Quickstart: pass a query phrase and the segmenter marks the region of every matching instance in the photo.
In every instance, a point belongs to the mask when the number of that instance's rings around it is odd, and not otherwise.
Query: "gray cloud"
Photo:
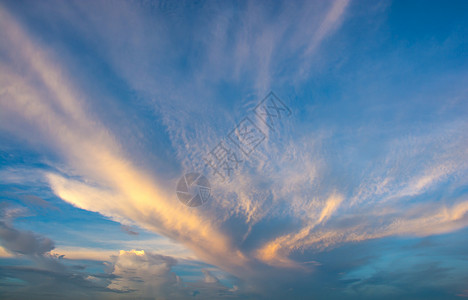
[[[133,230],[132,231],[132,227],[125,225],[121,225],[121,227],[122,231],[130,235],[139,235],[139,233]]]
[[[26,255],[34,255],[41,256],[55,248],[54,242],[50,239],[41,235],[28,231],[20,230],[13,227],[12,222],[13,218],[25,213],[25,210],[20,208],[11,208],[4,204],[3,203],[0,213],[0,242],[6,249],[14,253]]]
[[[18,230],[9,226],[4,222],[0,221],[0,238],[3,246],[8,250],[17,253],[28,255],[41,255],[54,249],[55,247],[54,242],[48,238],[42,236],[29,231],[24,231]]]

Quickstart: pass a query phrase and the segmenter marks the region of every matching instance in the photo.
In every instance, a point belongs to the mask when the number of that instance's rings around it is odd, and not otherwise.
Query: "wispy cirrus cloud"
[[[357,7],[351,1],[285,3],[193,4],[116,3],[110,10],[104,2],[34,5],[23,14],[34,16],[51,8],[36,29],[17,16],[18,10],[1,8],[1,53],[6,59],[0,60],[0,129],[21,139],[27,147],[48,157],[49,168],[1,168],[0,173],[8,184],[27,183],[28,179],[46,183],[58,198],[83,210],[96,212],[125,226],[136,226],[161,234],[190,249],[199,259],[216,265],[245,280],[246,285],[230,289],[219,285],[220,280],[207,270],[199,288],[228,297],[241,294],[250,282],[264,284],[278,268],[294,277],[326,265],[315,260],[315,255],[347,245],[398,236],[422,237],[452,232],[466,227],[468,207],[464,187],[467,182],[466,121],[451,110],[467,111],[459,99],[440,106],[431,91],[414,89],[414,94],[392,94],[391,90],[409,88],[392,77],[397,74],[408,79],[412,64],[396,59],[407,52],[397,49],[387,57],[374,48],[375,41],[361,44],[342,32],[363,25],[354,18]],[[174,188],[181,171],[200,171],[204,166],[202,158],[268,90],[279,87],[279,95],[292,107],[293,115],[275,133],[265,128],[266,141],[247,160],[231,181],[222,183],[210,177],[215,196],[209,205],[197,210],[183,206],[176,198]],[[197,293],[183,289],[173,271],[176,248],[169,247],[158,254],[132,246],[130,241],[115,259],[112,289],[126,293],[163,288],[150,285],[152,278],[159,278],[172,288],[164,296],[191,297]],[[115,250],[60,246],[52,252],[70,259],[104,260]],[[415,122],[409,112],[425,110],[424,118],[415,112]],[[385,57],[385,62],[374,63],[375,56]],[[430,103],[424,108],[416,94]],[[135,265],[142,280],[134,280]],[[216,284],[211,291],[205,284]],[[467,92],[458,90],[461,99]],[[407,66],[402,74],[399,65]]]
[[[75,174],[97,185],[90,185],[80,180],[75,180],[51,173],[47,175],[53,191],[61,198],[81,208],[99,212],[120,222],[132,219],[146,228],[155,230],[183,241],[197,245],[210,244],[210,247],[199,251],[199,255],[208,257],[233,252],[233,265],[245,263],[245,258],[230,241],[229,237],[223,235],[219,232],[215,223],[183,207],[176,201],[173,194],[160,187],[156,187],[151,176],[134,167],[110,132],[99,122],[91,118],[85,99],[90,96],[76,90],[68,79],[65,71],[60,68],[39,45],[30,38],[4,9],[2,20],[7,29],[5,39],[11,43],[6,53],[15,61],[21,62],[31,72],[38,76],[39,84],[32,84],[32,78],[25,77],[9,66],[5,65],[9,71],[3,74],[3,84],[8,87],[3,93],[3,103],[4,111],[24,117],[30,129],[34,128],[39,136],[45,138],[54,151],[66,159]]]
[[[228,238],[219,233],[209,220],[180,205],[173,194],[157,186],[151,176],[136,169],[122,153],[117,143],[110,133],[98,122],[89,119],[82,106],[81,97],[75,93],[63,74],[53,63],[49,62],[48,55],[32,42],[17,24],[11,18],[6,11],[2,11],[2,23],[9,28],[7,38],[22,60],[28,62],[32,72],[37,72],[42,83],[41,89],[45,89],[53,96],[49,99],[23,77],[12,70],[7,73],[2,73],[3,85],[7,87],[3,92],[2,101],[3,113],[20,116],[34,128],[38,129],[37,134],[49,137],[50,146],[69,162],[75,174],[87,180],[98,183],[100,187],[90,185],[78,180],[72,180],[56,174],[48,174],[52,189],[61,198],[81,208],[99,212],[118,221],[134,220],[144,227],[171,235],[181,241],[185,239],[193,241],[193,246],[199,245],[206,249],[200,253],[223,253],[232,251],[229,246]],[[55,109],[61,109],[60,114]],[[234,250],[233,255],[238,256]]]

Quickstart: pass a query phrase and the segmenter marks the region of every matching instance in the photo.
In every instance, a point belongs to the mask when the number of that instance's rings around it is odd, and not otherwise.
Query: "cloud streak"
[[[46,46],[50,37],[38,35],[35,29],[4,7],[0,7],[0,123],[2,131],[13,135],[28,147],[46,156],[50,169],[5,167],[0,170],[4,183],[14,185],[38,177],[61,199],[77,208],[97,213],[122,224],[122,230],[137,239],[133,225],[160,234],[190,249],[198,258],[242,278],[246,285],[227,288],[214,273],[204,269],[204,279],[187,290],[173,271],[176,255],[165,256],[125,244],[126,248],[112,258],[112,278],[88,280],[105,283],[104,290],[118,291],[124,298],[135,291],[144,296],[157,292],[167,297],[188,297],[204,291],[228,297],[253,285],[267,281],[261,277],[278,269],[303,275],[324,265],[315,260],[315,255],[347,245],[398,236],[422,237],[453,232],[468,226],[468,202],[464,188],[467,182],[467,123],[462,117],[436,121],[418,120],[423,125],[413,126],[398,109],[383,100],[372,98],[372,86],[395,83],[384,76],[375,78],[365,75],[365,85],[353,77],[375,70],[357,62],[351,70],[347,69],[352,55],[336,58],[327,43],[349,45],[354,42],[343,36],[341,27],[352,15],[355,7],[351,1],[340,0],[332,2],[265,4],[250,2],[232,5],[149,7],[144,2],[132,7],[122,2],[109,9],[102,3],[92,4],[92,10],[82,3],[62,4],[53,7],[46,27],[65,20],[73,40],[84,48],[70,49],[57,41],[58,47]],[[209,205],[194,210],[181,204],[173,193],[179,171],[203,170],[202,158],[269,89],[277,86],[280,90],[279,95],[292,109],[294,115],[273,132],[264,126],[266,138],[229,182],[220,182],[210,175],[214,196]],[[0,251],[42,256],[54,250],[54,242],[35,234],[19,231],[4,222],[0,224],[0,235],[5,242]],[[69,259],[103,260],[114,250],[63,246],[51,252]],[[410,96],[393,94],[396,100],[409,103],[407,110],[423,109]],[[82,66],[85,56],[78,52],[83,51],[101,62],[100,66]],[[23,200],[46,205],[39,197],[23,196]],[[90,69],[105,74],[97,85]],[[153,161],[158,160],[175,160],[176,167],[167,162],[164,168]],[[302,89],[302,99],[287,97]],[[190,16],[186,21],[177,18],[183,12]],[[327,74],[321,64],[333,65]],[[315,72],[331,77],[322,80]],[[58,33],[69,32],[54,25]],[[356,56],[370,64],[371,58]],[[352,94],[348,85],[360,91]]]

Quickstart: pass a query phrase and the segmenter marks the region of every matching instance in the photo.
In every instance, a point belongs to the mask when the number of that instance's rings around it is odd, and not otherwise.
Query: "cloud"
[[[159,299],[191,299],[195,295],[204,299],[214,299],[237,298],[241,295],[236,294],[237,289],[231,289],[221,284],[217,278],[208,269],[202,269],[201,272],[204,276],[196,280],[184,282],[172,269],[179,263],[174,258],[142,250],[135,250],[125,251],[121,250],[118,255],[112,256],[109,266],[110,273],[116,277],[106,286],[110,289],[125,292],[121,297],[131,299],[143,297],[153,297]]]
[[[26,255],[41,256],[55,248],[54,242],[48,238],[29,231],[20,230],[13,227],[11,223],[14,218],[22,214],[24,210],[20,208],[9,208],[4,206],[0,208],[3,210],[0,213],[0,241],[4,249],[12,253]]]
[[[6,250],[5,248],[0,246],[0,257],[3,258],[14,257],[14,255]]]
[[[306,55],[309,55],[331,31],[337,27],[342,20],[342,16],[345,10],[349,3],[349,0],[338,0],[333,2],[332,6],[326,15],[310,42],[305,52]]]
[[[55,249],[55,243],[47,237],[33,232],[14,228],[12,224],[13,218],[19,216],[19,211],[24,211],[17,208],[11,208],[4,205],[0,213],[0,243],[4,246],[0,248],[0,256],[5,259],[0,268],[0,279],[2,282],[1,292],[3,297],[10,298],[16,298],[47,299],[66,296],[67,298],[74,299],[79,299],[85,294],[89,295],[101,292],[110,292],[111,290],[104,287],[101,282],[96,283],[87,279],[88,275],[81,274],[69,268],[61,262],[63,255],[51,252]],[[14,260],[14,265],[10,265],[9,259]],[[22,261],[18,266],[18,261]]]
[[[57,247],[50,253],[55,256],[62,256],[67,259],[76,260],[86,260],[103,261],[107,261],[111,256],[115,254],[116,250],[100,249],[93,248],[75,247]]]
[[[119,255],[114,257],[112,263],[112,274],[118,277],[110,282],[108,288],[127,292],[129,291],[134,292],[132,297],[139,295],[139,297],[146,297],[150,296],[164,299],[179,298],[184,295],[179,291],[182,291],[182,286],[180,280],[175,273],[171,272],[171,268],[178,262],[170,257],[146,253],[142,250],[132,250],[130,251],[120,251]]]
[[[122,231],[123,231],[129,234],[130,235],[139,235],[139,233],[135,231],[132,230],[130,226],[124,225],[121,226]]]
[[[92,298],[117,299],[135,299],[135,297],[154,297],[160,299],[189,299],[195,291],[206,299],[218,299],[227,295],[233,296],[235,291],[221,284],[217,278],[205,269],[201,269],[198,281],[185,283],[172,269],[178,262],[175,258],[141,250],[117,251],[101,250],[86,248],[76,248],[70,249],[54,247],[54,242],[48,238],[32,232],[17,230],[1,220],[0,225],[0,241],[4,247],[0,247],[0,256],[5,259],[22,260],[22,266],[16,266],[4,265],[0,266],[0,280],[5,283],[13,280],[14,284],[6,284],[8,290],[0,289],[3,296],[8,297],[27,296],[32,299],[55,298],[60,298],[65,295],[71,299],[79,299],[85,295]],[[107,269],[105,273],[93,272],[86,270],[90,260],[95,260],[105,264]],[[13,215],[14,209],[2,209],[2,215],[9,217]],[[84,262],[77,269],[75,261]]]
[[[271,241],[258,250],[258,257],[262,260],[273,265],[296,266],[298,265],[289,259],[288,258],[288,254],[293,250],[307,245],[307,240],[313,234],[312,231],[316,226],[330,218],[333,213],[338,207],[343,200],[343,196],[338,194],[332,194],[326,201],[320,213],[316,216],[318,219],[303,227],[297,232],[291,233],[278,237],[273,241]],[[326,238],[325,234],[322,238]]]
[[[216,283],[220,281],[207,270],[202,270],[203,274],[205,275],[204,282],[207,283]]]
[[[32,232],[22,231],[12,228],[3,222],[0,222],[0,238],[4,247],[9,251],[21,254],[30,255],[42,255],[47,252],[51,251],[55,246],[53,242],[49,239],[33,233]]]
[[[65,41],[41,35],[4,8],[0,8],[0,51],[3,58],[0,62],[0,124],[3,131],[12,133],[33,149],[46,155],[52,168],[36,172],[29,168],[1,168],[0,177],[11,184],[41,180],[47,183],[55,195],[78,208],[99,213],[122,224],[122,229],[132,235],[131,225],[156,232],[192,250],[199,259],[216,265],[241,278],[246,285],[266,282],[277,273],[300,274],[323,267],[312,255],[344,245],[393,236],[424,236],[452,232],[467,226],[467,201],[462,187],[466,184],[466,121],[455,119],[435,125],[430,122],[414,131],[400,129],[412,123],[385,117],[402,112],[367,94],[378,81],[393,84],[383,76],[360,82],[350,80],[359,72],[375,73],[360,65],[346,69],[347,57],[327,59],[330,49],[325,47],[347,18],[350,1],[261,4],[250,2],[235,8],[227,4],[205,8],[176,4],[168,10],[142,3],[133,7],[121,2],[110,9],[101,3],[46,5],[32,9],[51,9],[45,18],[61,35],[61,19],[84,49],[69,49]],[[180,169],[190,170],[203,168],[202,157],[233,127],[240,114],[256,104],[272,86],[285,92],[285,86],[314,91],[301,93],[302,101],[291,100],[295,114],[275,133],[266,129],[266,140],[228,183],[212,182],[214,196],[210,205],[198,210],[182,206],[173,191]],[[173,271],[175,264],[173,248],[157,254],[137,249],[137,242],[131,240],[111,262],[112,276],[103,281],[91,273],[81,278],[119,292],[122,297],[159,293],[166,298],[199,295],[206,297],[233,296],[231,292],[245,291],[245,286],[226,288],[214,273],[203,269],[203,279],[187,289]],[[55,247],[52,241],[33,233],[20,231],[5,223],[0,223],[5,251],[44,256]],[[50,253],[72,259],[104,260],[113,252],[108,249],[60,247]],[[93,76],[99,66],[90,67],[81,51],[88,50],[105,68],[105,80]],[[315,62],[334,64],[324,80],[313,75]],[[178,166],[168,170],[154,163],[155,158],[175,161]],[[341,85],[351,85],[366,96],[352,94]],[[37,197],[25,196],[23,200],[45,206]],[[185,9],[190,10],[190,20],[179,20]],[[336,43],[350,44],[342,34]],[[334,86],[328,81],[342,80]]]
[[[12,284],[7,284],[8,289],[2,289],[2,295],[7,298],[52,299],[61,299],[65,297],[69,299],[81,299],[84,297],[92,297],[97,298],[106,296],[105,292],[114,292],[93,282],[88,276],[84,276],[75,272],[61,272],[33,267],[11,266],[0,266],[0,278],[5,281],[5,279],[9,280],[13,279],[20,283]]]
[[[7,40],[11,42],[11,48],[20,50],[11,55],[19,55],[23,62],[27,62],[31,72],[36,72],[41,83],[40,88],[33,86],[23,77],[11,70],[2,74],[1,79],[8,88],[4,90],[1,104],[3,112],[23,118],[39,135],[47,136],[50,143],[70,164],[75,174],[83,177],[89,182],[98,182],[100,186],[94,186],[51,173],[47,176],[54,192],[64,200],[80,208],[98,212],[124,224],[134,219],[142,227],[153,230],[184,242],[201,256],[207,259],[218,256],[215,260],[221,263],[221,258],[226,253],[232,253],[230,264],[237,265],[243,261],[243,257],[230,247],[229,238],[220,233],[210,220],[180,204],[173,193],[165,190],[154,177],[137,168],[127,159],[110,133],[98,122],[90,119],[83,107],[80,93],[75,92],[59,67],[52,63],[45,52],[31,41],[14,20],[2,9],[2,24],[8,29]],[[45,88],[52,97],[46,97],[41,90]]]
[[[312,143],[300,148],[290,136],[285,147],[269,143],[264,154],[260,154],[251,160],[251,174],[244,173],[230,186],[220,184],[222,204],[227,212],[217,208],[204,212],[192,210],[180,204],[171,189],[167,188],[164,182],[152,173],[140,168],[133,162],[130,154],[123,150],[116,137],[90,111],[89,103],[91,95],[77,90],[67,74],[40,44],[32,39],[6,11],[2,9],[2,25],[8,29],[3,39],[10,46],[2,51],[24,66],[29,77],[22,73],[11,64],[7,64],[1,78],[5,87],[2,91],[2,104],[5,119],[21,119],[34,134],[25,134],[29,138],[42,136],[49,146],[69,164],[68,174],[47,172],[46,176],[54,193],[64,200],[80,208],[100,213],[124,224],[135,222],[140,226],[180,241],[193,250],[199,257],[239,274],[256,257],[242,251],[236,241],[248,239],[253,229],[270,215],[279,216],[285,203],[292,203],[286,217],[294,218],[300,215],[299,225],[291,224],[290,232],[271,237],[271,241],[263,241],[255,251],[263,261],[282,261],[289,265],[294,265],[286,256],[295,249],[301,249],[321,243],[331,245],[339,242],[361,240],[396,234],[410,234],[421,231],[428,221],[436,218],[437,214],[413,218],[390,218],[386,220],[388,228],[379,228],[375,232],[364,223],[350,229],[322,230],[324,224],[333,224],[340,221],[340,216],[333,217],[338,207],[346,205],[346,194],[333,185],[325,184],[314,199],[307,197],[316,186],[319,175],[324,178],[322,166],[324,157],[316,158],[303,154],[321,145]],[[312,45],[321,41],[339,21],[347,5],[348,1],[335,1],[319,27]],[[282,171],[292,160],[297,168],[291,170],[292,175],[298,168],[302,172],[291,178],[265,176],[260,181],[257,175],[259,171],[265,173],[276,167]],[[227,224],[237,217],[244,218],[246,231],[236,232],[218,221],[223,219]],[[428,177],[424,177],[412,185],[420,191],[441,176],[437,172]],[[256,50],[265,54],[261,49],[278,43],[269,39],[268,31],[265,27],[265,42]],[[451,216],[462,217],[464,206],[462,202]],[[193,141],[189,136],[180,147],[185,147]],[[280,247],[284,249],[283,260],[277,256]],[[331,197],[325,189],[338,189]],[[265,161],[277,161],[276,165],[266,166]],[[236,195],[236,201],[230,201],[229,193]],[[407,229],[397,224],[412,224]],[[288,190],[294,199],[289,201]],[[162,110],[169,115],[175,112]]]

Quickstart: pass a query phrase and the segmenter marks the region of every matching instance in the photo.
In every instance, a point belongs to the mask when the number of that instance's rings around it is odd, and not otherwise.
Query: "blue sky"
[[[84,298],[105,299],[454,299],[468,298],[468,257],[468,123],[468,3],[464,1],[230,1],[128,1],[0,1],[0,296],[6,299]],[[200,207],[187,207],[177,198],[176,187],[182,175],[193,172],[202,173],[210,183],[212,197]],[[224,180],[205,162],[219,145],[225,145],[241,161]],[[247,156],[228,137],[247,118],[262,139]],[[271,100],[274,94],[283,106],[276,119],[265,119],[261,112]]]

